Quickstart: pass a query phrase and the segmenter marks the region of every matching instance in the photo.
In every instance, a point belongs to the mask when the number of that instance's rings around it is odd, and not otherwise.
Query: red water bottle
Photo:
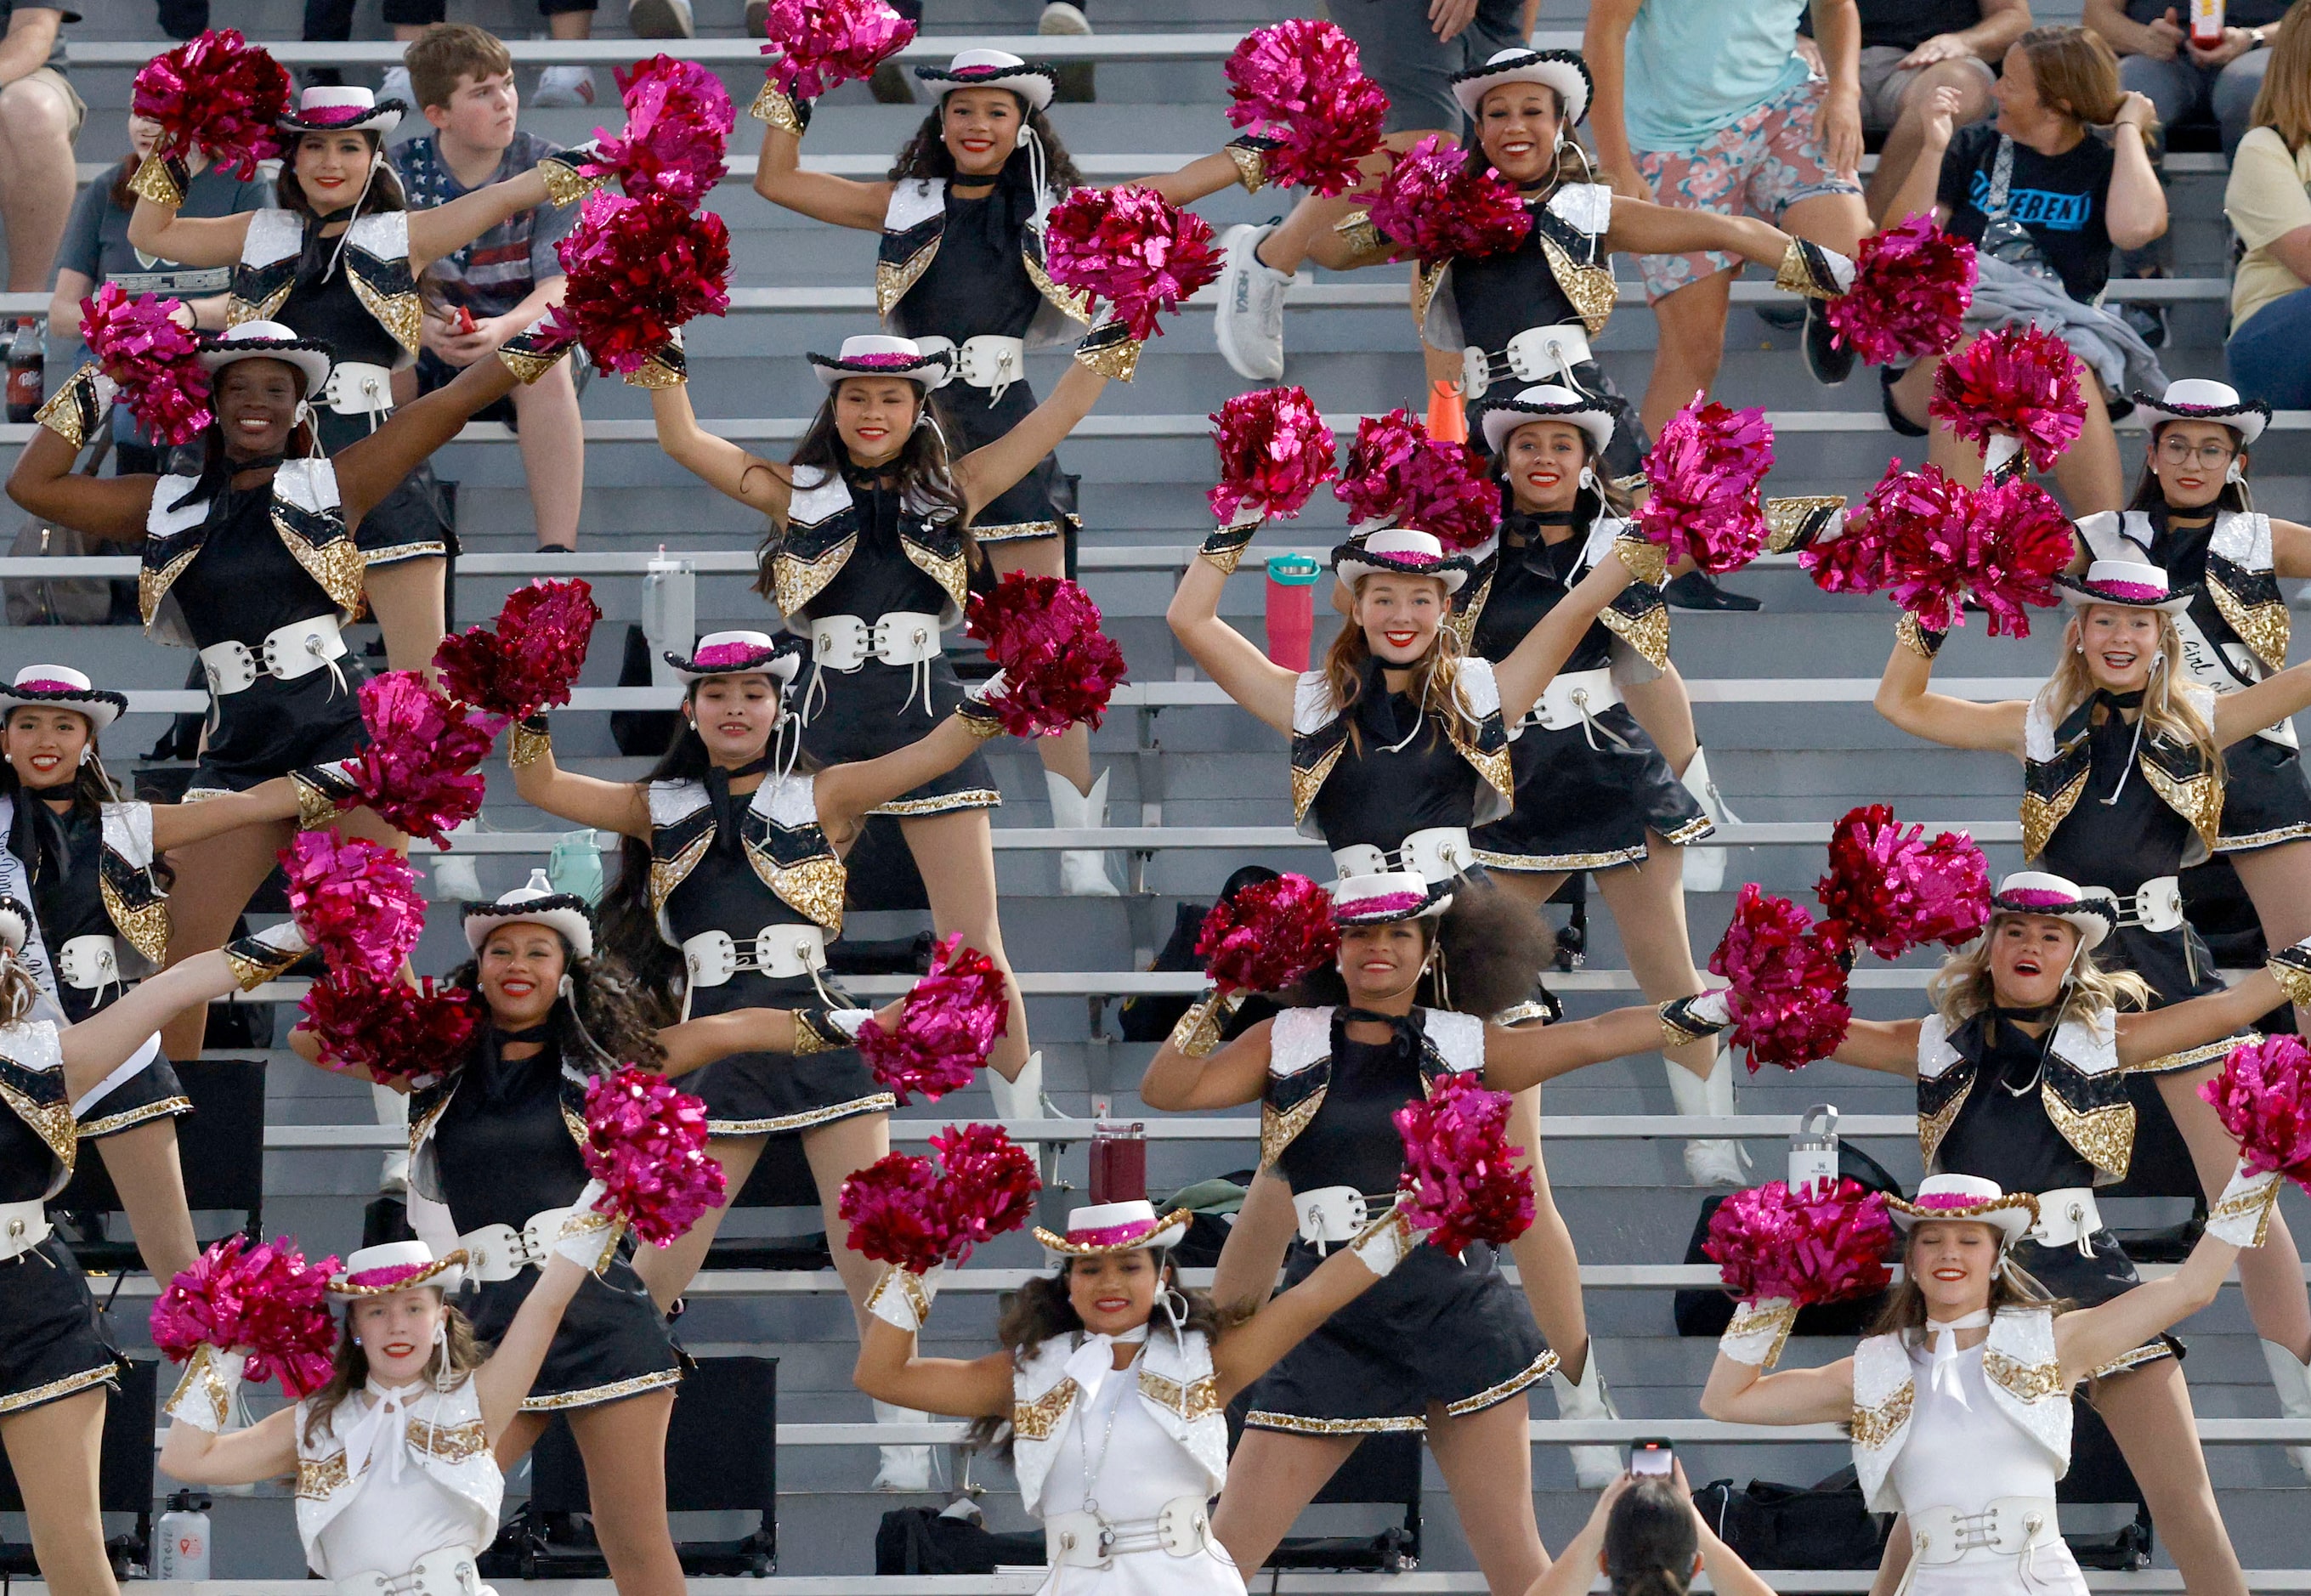
[[[1322,569],[1315,560],[1305,555],[1288,554],[1271,556],[1267,564],[1266,605],[1267,656],[1273,662],[1296,673],[1310,669],[1313,620],[1313,591]]]
[[[44,348],[39,318],[20,318],[6,355],[6,412],[8,422],[20,423],[35,422],[44,397]]]
[[[2188,37],[2191,44],[2201,50],[2212,51],[2222,44],[2226,30],[2225,14],[2225,0],[2190,0]]]
[[[1091,1204],[1097,1205],[1139,1200],[1146,1197],[1146,1134],[1144,1121],[1126,1124],[1095,1123],[1090,1151],[1089,1185]]]

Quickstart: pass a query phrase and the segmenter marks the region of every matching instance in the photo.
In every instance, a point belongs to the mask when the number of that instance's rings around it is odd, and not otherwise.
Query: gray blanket
[[[2059,281],[2032,274],[1988,255],[1977,256],[1978,280],[1966,323],[1970,330],[2027,323],[2064,339],[2075,355],[2098,377],[2106,394],[2121,398],[2133,389],[2161,393],[2168,381],[2154,353],[2116,311],[2071,298]]]

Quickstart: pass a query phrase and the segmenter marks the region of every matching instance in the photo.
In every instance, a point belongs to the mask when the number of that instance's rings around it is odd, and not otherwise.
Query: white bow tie
[[[1145,1324],[1117,1336],[1089,1335],[1069,1357],[1062,1369],[1065,1376],[1074,1381],[1083,1394],[1086,1408],[1094,1402],[1108,1375],[1115,1372],[1112,1350],[1119,1344],[1137,1346],[1147,1341],[1148,1327]]]
[[[1958,1353],[1957,1336],[1958,1331],[1990,1326],[1993,1318],[1988,1310],[1981,1310],[1948,1322],[1928,1319],[1926,1327],[1932,1338],[1932,1359],[1929,1388],[1935,1392],[1947,1394],[1965,1408],[1971,1411],[1957,1366]]]
[[[344,1448],[349,1478],[359,1478],[373,1460],[378,1461],[382,1478],[391,1484],[399,1481],[406,1446],[407,1410],[428,1389],[422,1381],[399,1389],[382,1388],[372,1381],[365,1389],[371,1403],[367,1410],[347,1432]]]

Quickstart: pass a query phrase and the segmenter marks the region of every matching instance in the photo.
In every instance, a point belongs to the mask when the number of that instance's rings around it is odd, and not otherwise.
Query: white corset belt
[[[1393,851],[1368,844],[1356,844],[1331,850],[1336,871],[1342,877],[1398,871],[1417,872],[1433,886],[1453,879],[1469,868],[1474,860],[1467,829],[1457,827],[1435,827],[1410,833]]]
[[[2029,1239],[2045,1247],[2075,1245],[2081,1257],[2092,1256],[2092,1236],[2102,1228],[2098,1208],[2092,1188],[2069,1188],[2048,1190],[2038,1194],[2039,1218],[2026,1234]]]
[[[2136,926],[2153,932],[2165,932],[2184,925],[2185,918],[2177,876],[2165,876],[2144,882],[2131,896],[2122,897],[2106,888],[2087,887],[2088,894],[2109,899],[2115,903],[2119,927]]]
[[[2051,1498],[2010,1497],[1991,1500],[1978,1512],[1967,1513],[1949,1505],[1907,1510],[1913,1544],[1912,1575],[1905,1575],[1901,1590],[1906,1592],[1917,1567],[1956,1563],[1977,1552],[2016,1560],[2020,1590],[2031,1590],[2030,1572],[2036,1553],[2059,1542],[2056,1504]]]
[[[0,1204],[0,1261],[13,1260],[42,1243],[49,1236],[51,1226],[45,1215],[45,1204],[40,1199]]]
[[[236,641],[222,641],[200,650],[199,655],[212,693],[220,698],[239,693],[253,686],[261,676],[291,682],[327,667],[343,687],[344,676],[334,662],[348,652],[335,616],[320,615],[289,624],[268,633],[255,651]]]
[[[824,672],[856,672],[869,658],[894,667],[911,667],[914,673],[908,697],[899,708],[903,715],[920,693],[926,716],[933,714],[929,666],[944,652],[938,615],[925,613],[892,611],[870,620],[855,615],[837,615],[811,617],[809,622],[812,648],[812,675],[798,719],[807,726],[824,703]]]
[[[1165,1502],[1156,1519],[1109,1522],[1088,1512],[1050,1514],[1045,1518],[1048,1564],[1104,1569],[1116,1556],[1158,1551],[1179,1559],[1195,1556],[1211,1544],[1206,1500],[1199,1496],[1185,1496]]]
[[[319,397],[321,404],[335,414],[369,416],[372,432],[393,412],[392,372],[386,367],[361,362],[341,362],[332,367]]]
[[[1352,1186],[1333,1186],[1292,1194],[1299,1237],[1320,1251],[1354,1240],[1373,1216],[1388,1210],[1394,1203],[1394,1195],[1370,1197]]]
[[[446,1548],[427,1554],[418,1560],[408,1574],[394,1577],[377,1571],[368,1571],[333,1581],[333,1596],[475,1596],[490,1589],[481,1584],[472,1551],[465,1548]]]
[[[1547,685],[1540,698],[1528,712],[1521,724],[1550,731],[1582,727],[1591,747],[1595,748],[1600,733],[1617,746],[1628,746],[1626,739],[1594,723],[1593,717],[1625,702],[1608,666],[1585,671],[1557,674]]]
[[[932,336],[917,340],[919,350],[927,354],[942,348],[954,348],[956,359],[954,377],[966,385],[989,391],[989,405],[998,402],[1010,384],[1025,377],[1025,338],[995,335],[971,336],[957,346],[943,337]]]
[[[56,963],[57,976],[67,986],[78,990],[97,990],[121,983],[116,938],[108,935],[93,934],[69,938],[59,947]]]
[[[528,1268],[544,1268],[571,1210],[571,1207],[542,1211],[532,1216],[519,1231],[504,1224],[487,1225],[458,1236],[456,1246],[466,1252],[473,1278],[484,1283],[512,1279]]]
[[[1473,400],[1483,396],[1493,384],[1513,378],[1524,385],[1557,380],[1577,393],[1583,391],[1572,377],[1572,368],[1592,359],[1585,330],[1577,324],[1528,328],[1511,338],[1503,352],[1487,352],[1472,344],[1463,350],[1463,399]]]
[[[783,979],[813,974],[825,966],[824,930],[816,925],[781,924],[762,928],[743,948],[729,933],[715,930],[700,933],[684,941],[681,948],[690,986],[696,988],[719,987],[745,971]]]

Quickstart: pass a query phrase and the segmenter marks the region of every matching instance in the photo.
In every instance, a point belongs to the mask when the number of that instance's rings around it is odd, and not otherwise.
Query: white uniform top
[[[1955,1366],[1966,1405],[1932,1384],[1931,1343],[1914,1348],[1909,1355],[1915,1395],[1907,1439],[1889,1468],[1889,1482],[1904,1504],[1917,1507],[1949,1505],[1972,1511],[1991,1501],[2010,1497],[2053,1498],[2058,1477],[2054,1455],[2019,1429],[1999,1408],[1984,1374],[1984,1345],[1959,1350]],[[1967,1554],[1968,1558],[1996,1559],[1996,1554],[1981,1548]]]
[[[411,1573],[418,1560],[434,1550],[462,1546],[476,1552],[483,1548],[470,1545],[477,1526],[473,1507],[417,1466],[404,1467],[397,1480],[372,1464],[353,1484],[352,1500],[319,1531],[315,1543],[317,1572],[332,1580],[371,1571],[397,1577]]]
[[[1154,1520],[1166,1503],[1182,1496],[1204,1495],[1208,1482],[1203,1467],[1166,1433],[1148,1401],[1129,1400],[1138,1395],[1138,1362],[1129,1368],[1109,1373],[1090,1404],[1080,1404],[1060,1436],[1035,1516],[1086,1511],[1086,1498],[1096,1501],[1098,1513],[1112,1523]]]
[[[399,1577],[429,1553],[458,1548],[478,1553],[495,1539],[504,1480],[492,1452],[474,1383],[469,1375],[449,1390],[406,1387],[397,1450],[389,1426],[357,1458],[363,1435],[358,1428],[380,1394],[375,1384],[339,1403],[317,1435],[308,1435],[309,1404],[299,1403],[294,1418],[299,1459],[296,1518],[310,1567],[327,1579],[340,1579],[371,1571]]]

